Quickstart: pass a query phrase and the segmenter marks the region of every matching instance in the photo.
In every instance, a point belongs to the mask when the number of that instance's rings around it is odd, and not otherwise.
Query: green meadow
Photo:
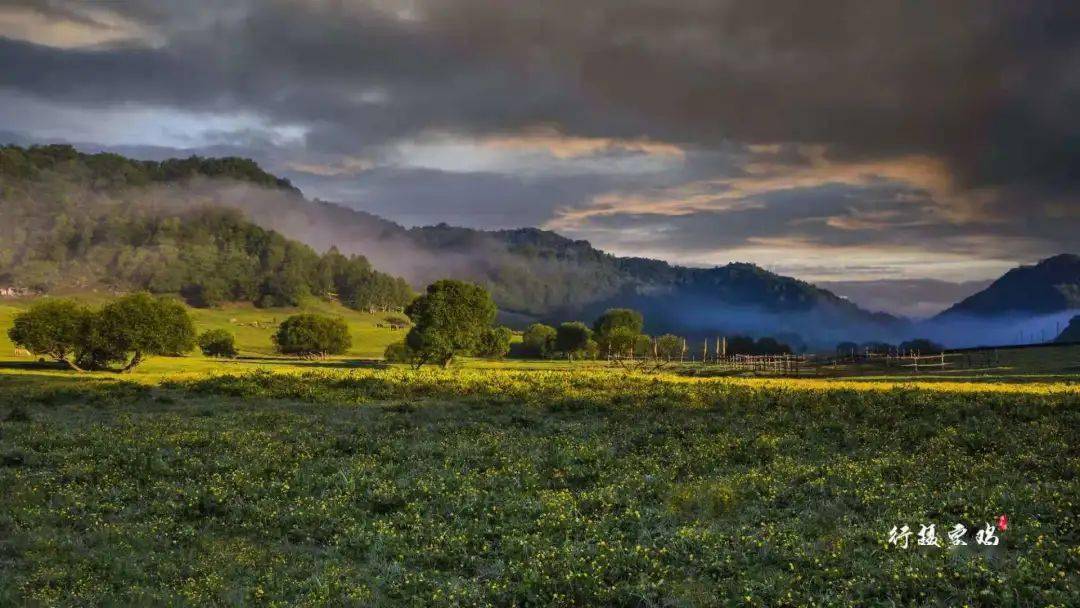
[[[926,382],[906,377],[807,379],[692,376],[680,368],[646,376],[593,362],[464,360],[448,371],[384,365],[377,358],[402,332],[378,326],[384,319],[324,303],[304,308],[347,318],[354,346],[344,357],[312,361],[288,360],[271,351],[272,326],[293,311],[236,306],[193,311],[199,331],[220,326],[236,334],[241,356],[237,360],[155,357],[129,374],[75,373],[15,355],[5,336],[0,339],[0,605],[351,606],[1077,606],[1080,600],[1080,397],[1074,378],[1013,382],[941,377]],[[1007,515],[1006,530],[994,529],[997,544],[978,544],[976,533]],[[918,545],[920,526],[934,524],[938,543]],[[0,329],[5,330],[21,302],[0,306]],[[889,541],[890,530],[910,527],[905,548]],[[947,534],[958,524],[965,526],[964,545],[952,545]]]

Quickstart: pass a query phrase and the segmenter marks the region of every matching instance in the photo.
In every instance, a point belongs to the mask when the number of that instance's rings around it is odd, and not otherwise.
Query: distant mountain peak
[[[1032,265],[1025,265],[1011,269],[985,289],[963,300],[940,314],[942,318],[964,315],[978,317],[1001,316],[1011,314],[1044,314],[1080,308],[1080,255],[1063,253],[1042,260]]]

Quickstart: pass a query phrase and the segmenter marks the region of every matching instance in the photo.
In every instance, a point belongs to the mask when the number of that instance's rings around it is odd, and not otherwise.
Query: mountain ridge
[[[958,316],[987,317],[1015,314],[1045,314],[1080,308],[1080,255],[1063,253],[1040,260],[1037,264],[1019,266],[1008,271],[984,289],[955,304],[935,317],[940,320]]]
[[[706,335],[748,333],[752,335],[795,334],[810,343],[825,347],[841,339],[877,340],[898,337],[909,330],[907,322],[887,314],[870,312],[841,297],[804,281],[771,273],[752,264],[736,262],[711,268],[689,268],[654,259],[615,256],[593,247],[588,241],[576,240],[537,227],[487,231],[444,224],[407,228],[378,216],[326,201],[310,200],[287,180],[269,174],[250,159],[207,159],[196,157],[143,162],[112,154],[82,154],[70,146],[8,147],[0,149],[1,172],[7,182],[38,178],[35,187],[48,188],[55,182],[75,186],[73,199],[122,196],[170,214],[196,207],[231,207],[244,213],[249,221],[324,252],[335,246],[343,253],[364,255],[378,270],[404,277],[417,288],[446,276],[485,284],[502,310],[517,313],[519,324],[532,320],[554,321],[591,318],[608,306],[634,306],[646,313],[648,331]]]

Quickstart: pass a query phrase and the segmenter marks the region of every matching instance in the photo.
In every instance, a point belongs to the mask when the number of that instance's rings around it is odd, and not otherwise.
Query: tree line
[[[878,356],[912,353],[927,354],[939,354],[945,350],[944,346],[929,339],[923,338],[916,338],[896,344],[892,344],[884,342],[865,342],[861,344],[851,341],[845,341],[837,344],[835,349],[837,357],[859,357],[867,354]]]
[[[198,346],[204,355],[212,357],[234,357],[238,355],[233,334],[221,328],[208,330],[197,336],[188,308],[177,299],[142,292],[123,296],[95,310],[69,299],[50,298],[37,302],[28,309],[16,315],[8,334],[13,344],[34,354],[53,359],[76,371],[113,371],[122,373],[132,370],[150,356],[181,356]],[[304,357],[312,357],[344,354],[353,345],[345,319],[313,314],[297,314],[289,317],[279,325],[272,339],[279,353]]]
[[[176,299],[139,292],[116,299],[96,311],[68,299],[44,299],[17,315],[8,334],[14,344],[36,354],[48,356],[76,370],[99,370],[128,371],[151,355],[182,355],[198,345],[206,356],[232,357],[237,355],[233,334],[218,328],[197,336],[186,306]],[[494,325],[497,309],[488,291],[479,285],[455,280],[439,280],[406,305],[405,312],[412,325],[403,341],[390,345],[384,354],[387,361],[448,366],[459,355],[500,358],[510,353],[513,333],[509,328]],[[644,333],[644,317],[633,309],[613,308],[603,313],[590,327],[579,321],[565,322],[556,327],[535,323],[524,331],[517,355],[544,358],[563,356],[571,360],[644,356],[668,360],[681,358],[686,352],[686,339],[670,334],[652,337]],[[279,325],[272,339],[279,353],[303,357],[321,357],[346,353],[353,343],[345,319],[313,314],[292,315]],[[747,339],[748,348],[790,349],[770,338]],[[731,342],[737,350],[740,341],[736,338]]]

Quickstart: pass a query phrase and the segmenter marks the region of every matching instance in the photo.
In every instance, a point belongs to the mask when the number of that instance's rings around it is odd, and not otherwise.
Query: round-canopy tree
[[[666,334],[656,338],[656,352],[658,358],[669,361],[680,358],[684,352],[685,340],[681,337],[670,334]]]
[[[512,332],[509,328],[502,326],[485,329],[482,334],[478,345],[475,352],[476,356],[499,359],[504,357],[509,352],[512,336]]]
[[[179,355],[191,350],[195,344],[195,328],[186,308],[182,303],[167,297],[155,297],[145,293],[137,293],[122,297],[104,306],[98,313],[91,316],[79,357],[80,364],[97,369],[106,369],[112,364],[120,363],[120,372],[130,371],[150,355]]]
[[[198,336],[198,345],[203,354],[209,357],[216,357],[231,358],[236,357],[237,353],[233,334],[224,329],[211,329]]]
[[[284,354],[291,354],[309,357],[344,354],[351,346],[351,339],[345,319],[313,314],[297,314],[289,317],[281,323],[273,339],[279,351]]]
[[[644,325],[643,316],[635,310],[624,308],[612,308],[604,312],[594,323],[593,330],[600,353],[604,356],[622,356],[633,355]]]
[[[47,299],[34,305],[14,318],[13,325],[7,332],[12,343],[34,354],[48,356],[77,370],[82,371],[76,360],[78,350],[83,341],[91,313],[83,307],[71,300],[55,299]]]
[[[572,359],[574,355],[580,354],[586,352],[589,348],[591,340],[591,331],[584,323],[578,322],[564,322],[557,327],[556,344],[556,349],[566,355],[568,359]]]
[[[407,335],[406,342],[414,354],[416,367],[432,361],[447,367],[456,354],[473,351],[478,345],[484,333],[491,325],[495,318],[496,308],[488,292],[478,285],[455,280],[440,280],[428,286],[425,293],[414,300],[405,311],[414,324]]]
[[[543,358],[549,357],[556,350],[555,345],[557,333],[556,328],[540,323],[533,323],[527,327],[522,336],[522,341],[526,354]]]
[[[635,310],[624,308],[613,308],[605,311],[594,323],[593,330],[598,338],[602,337],[617,329],[624,329],[636,336],[642,333],[644,325],[643,315]]]
[[[922,338],[918,338],[908,341],[902,342],[899,346],[900,351],[905,352],[912,352],[923,355],[932,354],[937,354],[943,352],[944,347],[928,339]]]

